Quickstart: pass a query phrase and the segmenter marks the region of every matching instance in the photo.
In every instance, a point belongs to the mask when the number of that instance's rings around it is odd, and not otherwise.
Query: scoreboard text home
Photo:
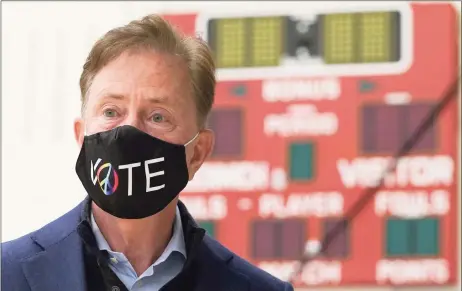
[[[344,222],[344,215],[360,197],[364,189],[376,185],[390,159],[426,116],[458,74],[457,13],[451,4],[397,4],[363,3],[369,7],[347,6],[328,12],[308,1],[272,12],[244,11],[239,3],[227,13],[215,13],[205,7],[193,15],[166,15],[167,19],[188,33],[199,34],[209,42],[217,63],[216,105],[209,119],[209,125],[216,133],[216,144],[211,159],[204,165],[182,194],[181,198],[208,233],[248,260],[282,279],[288,279],[303,254],[319,252],[320,242],[333,225]],[[457,282],[457,214],[460,209],[457,195],[458,173],[456,138],[459,130],[457,103],[452,101],[409,155],[400,159],[395,170],[386,177],[384,185],[360,215],[337,236],[326,251],[304,266],[295,286],[330,285],[451,285]]]

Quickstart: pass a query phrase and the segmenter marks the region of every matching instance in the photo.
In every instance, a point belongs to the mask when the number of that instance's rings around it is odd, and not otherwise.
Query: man
[[[214,64],[208,46],[199,39],[180,35],[159,16],[152,15],[110,31],[94,44],[84,66],[80,81],[82,101],[82,117],[76,120],[74,125],[75,137],[81,149],[76,165],[76,172],[88,194],[88,198],[70,212],[39,230],[18,239],[2,244],[2,291],[137,290],[190,291],[251,291],[294,290],[290,285],[277,279],[248,263],[205,234],[203,229],[199,228],[182,203],[178,201],[178,195],[194,176],[212,150],[214,139],[213,133],[204,126],[213,103],[215,85]]]

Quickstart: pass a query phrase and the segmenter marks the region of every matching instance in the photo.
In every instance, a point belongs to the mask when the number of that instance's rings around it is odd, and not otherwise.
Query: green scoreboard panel
[[[326,64],[380,63],[397,62],[400,58],[400,14],[396,11],[387,11],[385,12],[371,12],[322,14],[317,16],[315,21],[309,23],[286,16],[245,17],[237,18],[214,18],[209,20],[207,39],[213,50],[218,68],[278,67],[284,58],[296,58],[303,52],[311,58],[319,58]]]

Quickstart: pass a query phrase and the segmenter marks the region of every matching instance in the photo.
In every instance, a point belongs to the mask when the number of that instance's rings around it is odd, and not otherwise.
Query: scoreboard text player
[[[292,7],[271,2],[264,12],[245,9],[237,1],[233,10],[217,13],[205,5],[194,14],[165,16],[188,33],[202,35],[211,45],[217,65],[216,104],[208,123],[216,134],[216,145],[211,158],[201,169],[180,197],[209,233],[241,256],[282,279],[288,279],[303,254],[318,253],[322,239],[335,223],[342,223],[345,214],[359,198],[365,188],[375,186],[393,154],[412,133],[458,75],[458,15],[452,5],[443,3],[421,4],[405,2],[393,5],[369,2],[366,7],[346,5],[335,10],[323,11],[323,4],[307,1]],[[459,210],[457,135],[460,131],[457,103],[452,102],[409,155],[400,159],[394,172],[387,176],[384,186],[361,214],[333,242],[327,250],[305,266],[295,286],[382,285],[451,285],[457,282],[457,214]]]

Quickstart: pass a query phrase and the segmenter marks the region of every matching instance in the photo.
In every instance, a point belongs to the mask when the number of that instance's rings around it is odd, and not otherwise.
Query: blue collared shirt
[[[179,210],[177,206],[172,237],[163,253],[145,272],[138,277],[133,267],[123,253],[115,252],[111,250],[106,240],[102,234],[92,214],[91,215],[91,222],[92,230],[95,236],[99,249],[108,251],[110,258],[110,267],[118,277],[130,291],[157,291],[172,279],[179,274],[186,260],[186,252],[183,231]]]

